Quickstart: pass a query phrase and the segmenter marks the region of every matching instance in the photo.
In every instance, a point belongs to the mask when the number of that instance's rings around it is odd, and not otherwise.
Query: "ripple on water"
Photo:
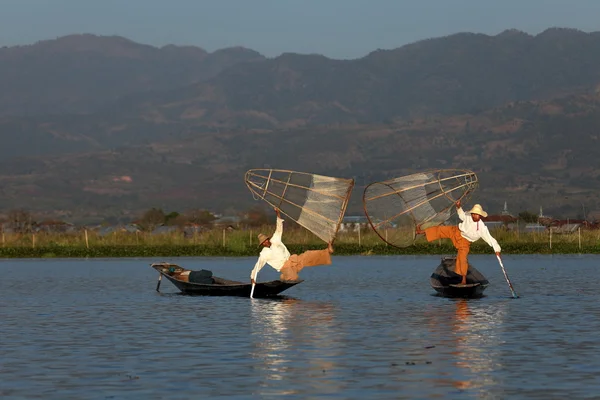
[[[427,280],[439,257],[334,257],[334,265],[303,270],[305,282],[275,300],[181,296],[169,282],[163,281],[160,294],[155,292],[156,274],[145,259],[71,260],[5,260],[0,263],[0,308],[2,343],[0,354],[0,397],[85,398],[198,398],[202,397],[257,398],[286,395],[292,398],[507,398],[584,398],[600,393],[600,361],[598,341],[600,300],[593,277],[600,262],[599,256],[506,256],[505,265],[521,298],[512,299],[494,256],[471,256],[471,261],[492,281],[483,300],[451,300],[433,296]],[[254,259],[194,258],[172,260],[193,269],[205,268],[232,279],[246,280]],[[265,269],[262,279],[275,278],[275,272]]]

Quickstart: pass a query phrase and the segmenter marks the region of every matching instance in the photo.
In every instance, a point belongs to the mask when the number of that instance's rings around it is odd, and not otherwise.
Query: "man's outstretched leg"
[[[452,239],[454,244],[454,239],[456,235],[457,231],[459,231],[457,226],[436,226],[428,228],[424,230],[421,229],[420,226],[416,226],[416,234],[425,234],[428,242],[439,239],[446,238]]]
[[[436,226],[421,230],[420,226],[417,226],[415,231],[419,234],[424,233],[428,241],[430,242],[434,240],[445,238],[451,239],[454,246],[457,250],[457,255],[455,268],[454,272],[462,276],[461,284],[466,284],[466,276],[468,272],[468,264],[467,257],[470,247],[470,242],[463,238],[458,227],[459,226]]]
[[[305,267],[324,265],[331,265],[331,255],[334,251],[331,241],[326,249],[318,250],[310,250],[298,255],[292,255],[284,265],[281,270],[280,280],[295,280],[299,279],[298,273]]]

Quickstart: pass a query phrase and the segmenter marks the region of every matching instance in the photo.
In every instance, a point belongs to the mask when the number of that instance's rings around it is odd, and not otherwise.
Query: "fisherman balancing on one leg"
[[[326,249],[320,250],[307,251],[299,255],[291,255],[282,241],[283,221],[281,218],[279,209],[275,208],[277,218],[276,231],[270,238],[262,233],[258,235],[259,243],[262,248],[259,258],[251,272],[251,281],[254,285],[257,276],[259,272],[267,263],[276,270],[281,273],[280,278],[283,281],[291,281],[299,279],[298,273],[305,267],[331,264],[331,256],[333,249],[331,241]]]
[[[487,213],[482,208],[479,204],[475,204],[468,215],[462,210],[460,201],[456,201],[456,205],[458,218],[462,221],[456,226],[435,226],[422,230],[419,225],[416,228],[416,234],[425,234],[428,241],[430,242],[437,239],[446,238],[451,239],[454,246],[458,252],[456,262],[455,272],[463,277],[461,284],[466,284],[466,278],[468,271],[468,263],[467,258],[470,248],[471,243],[481,239],[488,243],[494,250],[497,256],[500,256],[501,248],[497,241],[491,235],[485,223],[481,221],[481,217],[487,217]]]

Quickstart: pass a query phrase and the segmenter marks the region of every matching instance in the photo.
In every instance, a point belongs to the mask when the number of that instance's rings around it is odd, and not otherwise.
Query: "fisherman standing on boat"
[[[265,264],[268,264],[276,270],[281,273],[280,278],[283,281],[291,281],[299,279],[298,273],[305,267],[331,264],[331,255],[334,251],[331,242],[326,249],[307,251],[299,255],[291,255],[282,241],[283,221],[281,218],[279,209],[275,208],[277,216],[276,230],[271,237],[263,234],[258,234],[259,246],[263,247],[260,253],[259,258],[255,266],[251,272],[251,283],[255,283],[256,277]]]
[[[458,226],[435,226],[422,230],[419,225],[416,228],[416,234],[425,234],[429,242],[443,238],[447,238],[451,239],[454,246],[458,251],[456,262],[455,272],[463,277],[461,284],[466,284],[466,278],[468,271],[468,263],[467,258],[470,248],[470,244],[481,238],[492,247],[498,257],[500,256],[501,248],[497,241],[491,235],[485,223],[481,221],[481,217],[487,217],[487,213],[482,209],[481,205],[477,204],[469,211],[469,216],[462,210],[460,200],[456,204],[458,217],[461,221]]]

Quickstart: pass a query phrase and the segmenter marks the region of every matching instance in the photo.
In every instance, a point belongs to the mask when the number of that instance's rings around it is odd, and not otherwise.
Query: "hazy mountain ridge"
[[[549,212],[570,213],[580,209],[581,202],[589,210],[600,209],[600,149],[597,127],[600,122],[600,97],[580,94],[541,102],[516,102],[481,113],[405,120],[383,125],[347,125],[267,131],[255,130],[189,131],[169,140],[87,153],[39,157],[27,157],[0,163],[1,204],[4,208],[19,205],[34,209],[117,209],[140,209],[158,206],[168,209],[181,209],[195,206],[219,209],[248,207],[254,203],[242,180],[246,169],[263,167],[286,168],[343,177],[355,177],[358,185],[348,211],[361,213],[360,196],[364,184],[429,168],[471,168],[480,175],[481,187],[476,196],[491,209],[499,211],[505,200],[515,209],[537,209],[540,205]]]
[[[224,49],[211,53],[193,46],[165,46],[161,48],[139,44],[119,36],[71,35],[52,40],[41,41],[32,45],[0,48],[0,115],[19,115],[88,113],[108,104],[127,94],[152,90],[164,90],[206,80],[214,76],[224,69],[237,63],[263,59],[262,55],[249,49],[239,48]]]
[[[253,202],[243,183],[243,173],[250,168],[286,168],[338,176],[355,176],[358,184],[349,211],[360,213],[360,192],[366,183],[429,168],[471,168],[479,174],[482,185],[477,199],[498,210],[506,200],[513,207],[565,212],[582,208],[600,209],[600,148],[596,131],[600,121],[600,101],[597,94],[600,76],[600,34],[566,29],[551,29],[535,36],[509,30],[495,36],[462,34],[422,41],[393,50],[378,50],[356,60],[333,60],[317,55],[284,54],[269,60],[250,52],[203,82],[162,90],[158,81],[145,86],[149,91],[128,94],[88,115],[10,116],[0,117],[0,137],[5,145],[0,148],[0,206],[7,208],[19,206],[35,209],[103,210],[108,213],[159,206],[169,209],[197,207],[244,208]],[[187,51],[192,59],[206,57],[200,48],[147,48],[125,40],[109,51],[147,59],[146,52]]]

